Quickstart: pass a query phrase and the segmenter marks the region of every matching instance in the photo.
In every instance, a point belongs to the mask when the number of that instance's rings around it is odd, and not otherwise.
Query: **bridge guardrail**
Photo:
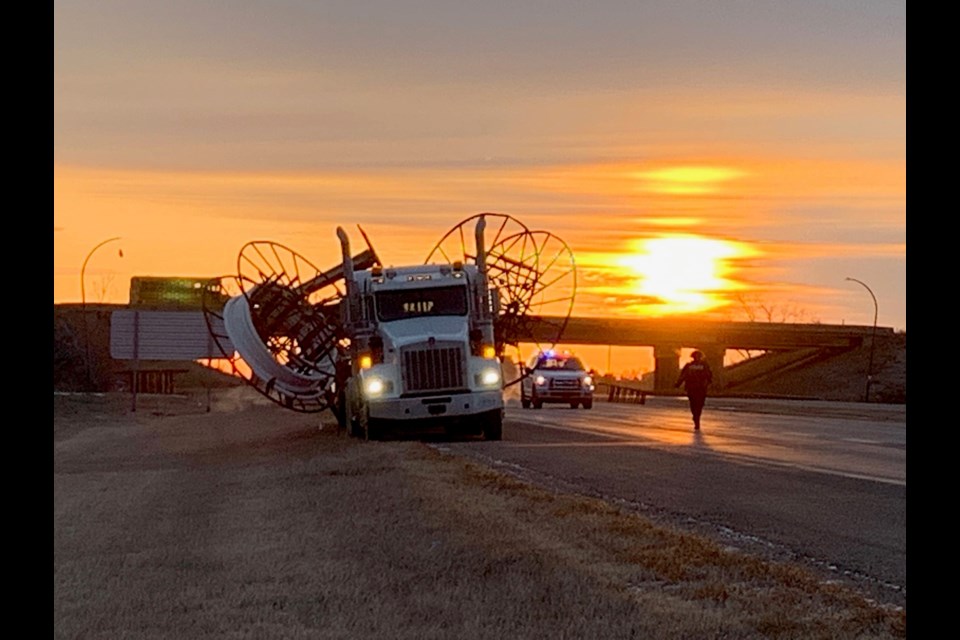
[[[608,402],[616,402],[640,404],[645,404],[647,395],[650,395],[650,391],[641,388],[635,383],[624,381],[598,381],[596,390],[598,395],[605,396]]]

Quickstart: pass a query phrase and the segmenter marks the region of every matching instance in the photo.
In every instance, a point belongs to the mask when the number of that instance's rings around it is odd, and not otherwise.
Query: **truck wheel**
[[[379,440],[383,438],[384,426],[380,419],[372,419],[368,417],[365,421],[366,433],[366,440]]]
[[[365,438],[365,428],[363,423],[356,414],[348,413],[347,431],[350,437],[361,439]]]
[[[542,401],[536,400],[535,399],[532,403],[533,408],[536,409],[542,409]]]
[[[586,409],[592,409],[593,403],[592,398],[591,400],[587,400],[582,403],[583,408]]]
[[[570,404],[570,408],[573,409],[577,409],[577,408],[579,405],[579,403],[577,402],[571,402]]]
[[[336,419],[338,427],[338,432],[344,432],[347,428],[347,417],[345,407],[345,402],[341,393],[330,404],[330,409]]]
[[[362,407],[358,413],[357,420],[356,420],[359,437],[365,440],[369,440],[371,435],[370,425],[370,421],[365,407]]]
[[[363,407],[358,407],[355,394],[355,380],[351,377],[347,382],[344,396],[343,409],[345,426],[349,436],[356,438],[364,438],[366,435],[364,421],[361,419],[365,411]]]
[[[498,441],[502,440],[502,420],[503,418],[501,410],[496,410],[489,413],[483,423],[483,435],[485,440],[490,441]]]

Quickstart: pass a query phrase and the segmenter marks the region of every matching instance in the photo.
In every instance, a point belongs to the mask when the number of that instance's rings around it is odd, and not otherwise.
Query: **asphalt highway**
[[[466,455],[539,484],[610,500],[666,524],[715,537],[731,548],[765,554],[772,558],[802,562],[823,572],[825,578],[856,583],[872,598],[895,605],[906,605],[906,418],[904,405],[761,400],[708,399],[700,432],[695,432],[683,397],[651,397],[645,405],[596,402],[592,410],[572,409],[565,405],[547,405],[537,411],[509,402],[503,442],[444,442],[436,447]]]

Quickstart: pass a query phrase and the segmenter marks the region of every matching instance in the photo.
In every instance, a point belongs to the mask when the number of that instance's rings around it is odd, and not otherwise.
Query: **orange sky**
[[[54,302],[80,301],[80,267],[89,256],[84,280],[88,300],[126,302],[131,275],[212,276],[235,273],[237,252],[249,240],[271,240],[288,245],[323,269],[337,261],[336,227],[364,226],[382,258],[390,264],[421,263],[448,229],[480,211],[504,212],[567,241],[578,263],[577,315],[704,313],[716,318],[741,319],[761,305],[789,320],[871,324],[873,301],[849,276],[868,283],[877,296],[880,325],[906,329],[905,3],[886,0],[864,3],[797,3],[775,0],[758,7],[733,1],[640,3],[608,0],[585,6],[557,3],[545,14],[537,3],[465,2],[278,3],[213,6],[186,3],[56,1],[54,30]]]
[[[420,263],[450,227],[485,208],[470,209],[468,202],[527,201],[528,214],[521,205],[495,210],[513,215],[532,228],[545,229],[565,240],[575,255],[581,274],[576,312],[588,315],[631,313],[657,315],[681,311],[704,311],[703,306],[664,308],[638,300],[657,270],[660,285],[709,255],[723,274],[723,280],[702,283],[703,294],[712,297],[711,312],[738,313],[733,295],[748,292],[779,299],[783,288],[811,315],[818,314],[824,322],[842,321],[847,287],[834,281],[835,292],[821,291],[816,282],[782,282],[777,270],[831,256],[896,258],[905,254],[903,242],[865,243],[824,237],[824,225],[831,225],[829,213],[810,230],[775,212],[786,198],[790,207],[818,207],[832,200],[846,199],[843,225],[867,224],[898,229],[904,197],[903,167],[896,164],[724,158],[706,162],[481,169],[435,169],[277,173],[130,171],[55,166],[55,301],[76,300],[79,295],[79,266],[98,241],[120,235],[123,240],[98,250],[88,263],[86,279],[92,294],[110,301],[124,301],[130,275],[220,275],[234,272],[237,252],[248,240],[267,239],[286,244],[323,268],[337,261],[336,226],[363,225],[383,259],[391,264]],[[668,246],[667,252],[647,253],[659,244]]]

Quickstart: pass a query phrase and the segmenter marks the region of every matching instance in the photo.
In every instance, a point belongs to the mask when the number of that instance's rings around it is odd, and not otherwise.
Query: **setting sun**
[[[721,292],[741,288],[740,284],[730,278],[732,270],[731,260],[751,255],[754,251],[745,245],[731,241],[690,236],[645,239],[635,242],[635,254],[620,258],[620,264],[630,268],[639,276],[635,286],[638,294],[658,300],[657,315],[706,311],[723,305]]]

